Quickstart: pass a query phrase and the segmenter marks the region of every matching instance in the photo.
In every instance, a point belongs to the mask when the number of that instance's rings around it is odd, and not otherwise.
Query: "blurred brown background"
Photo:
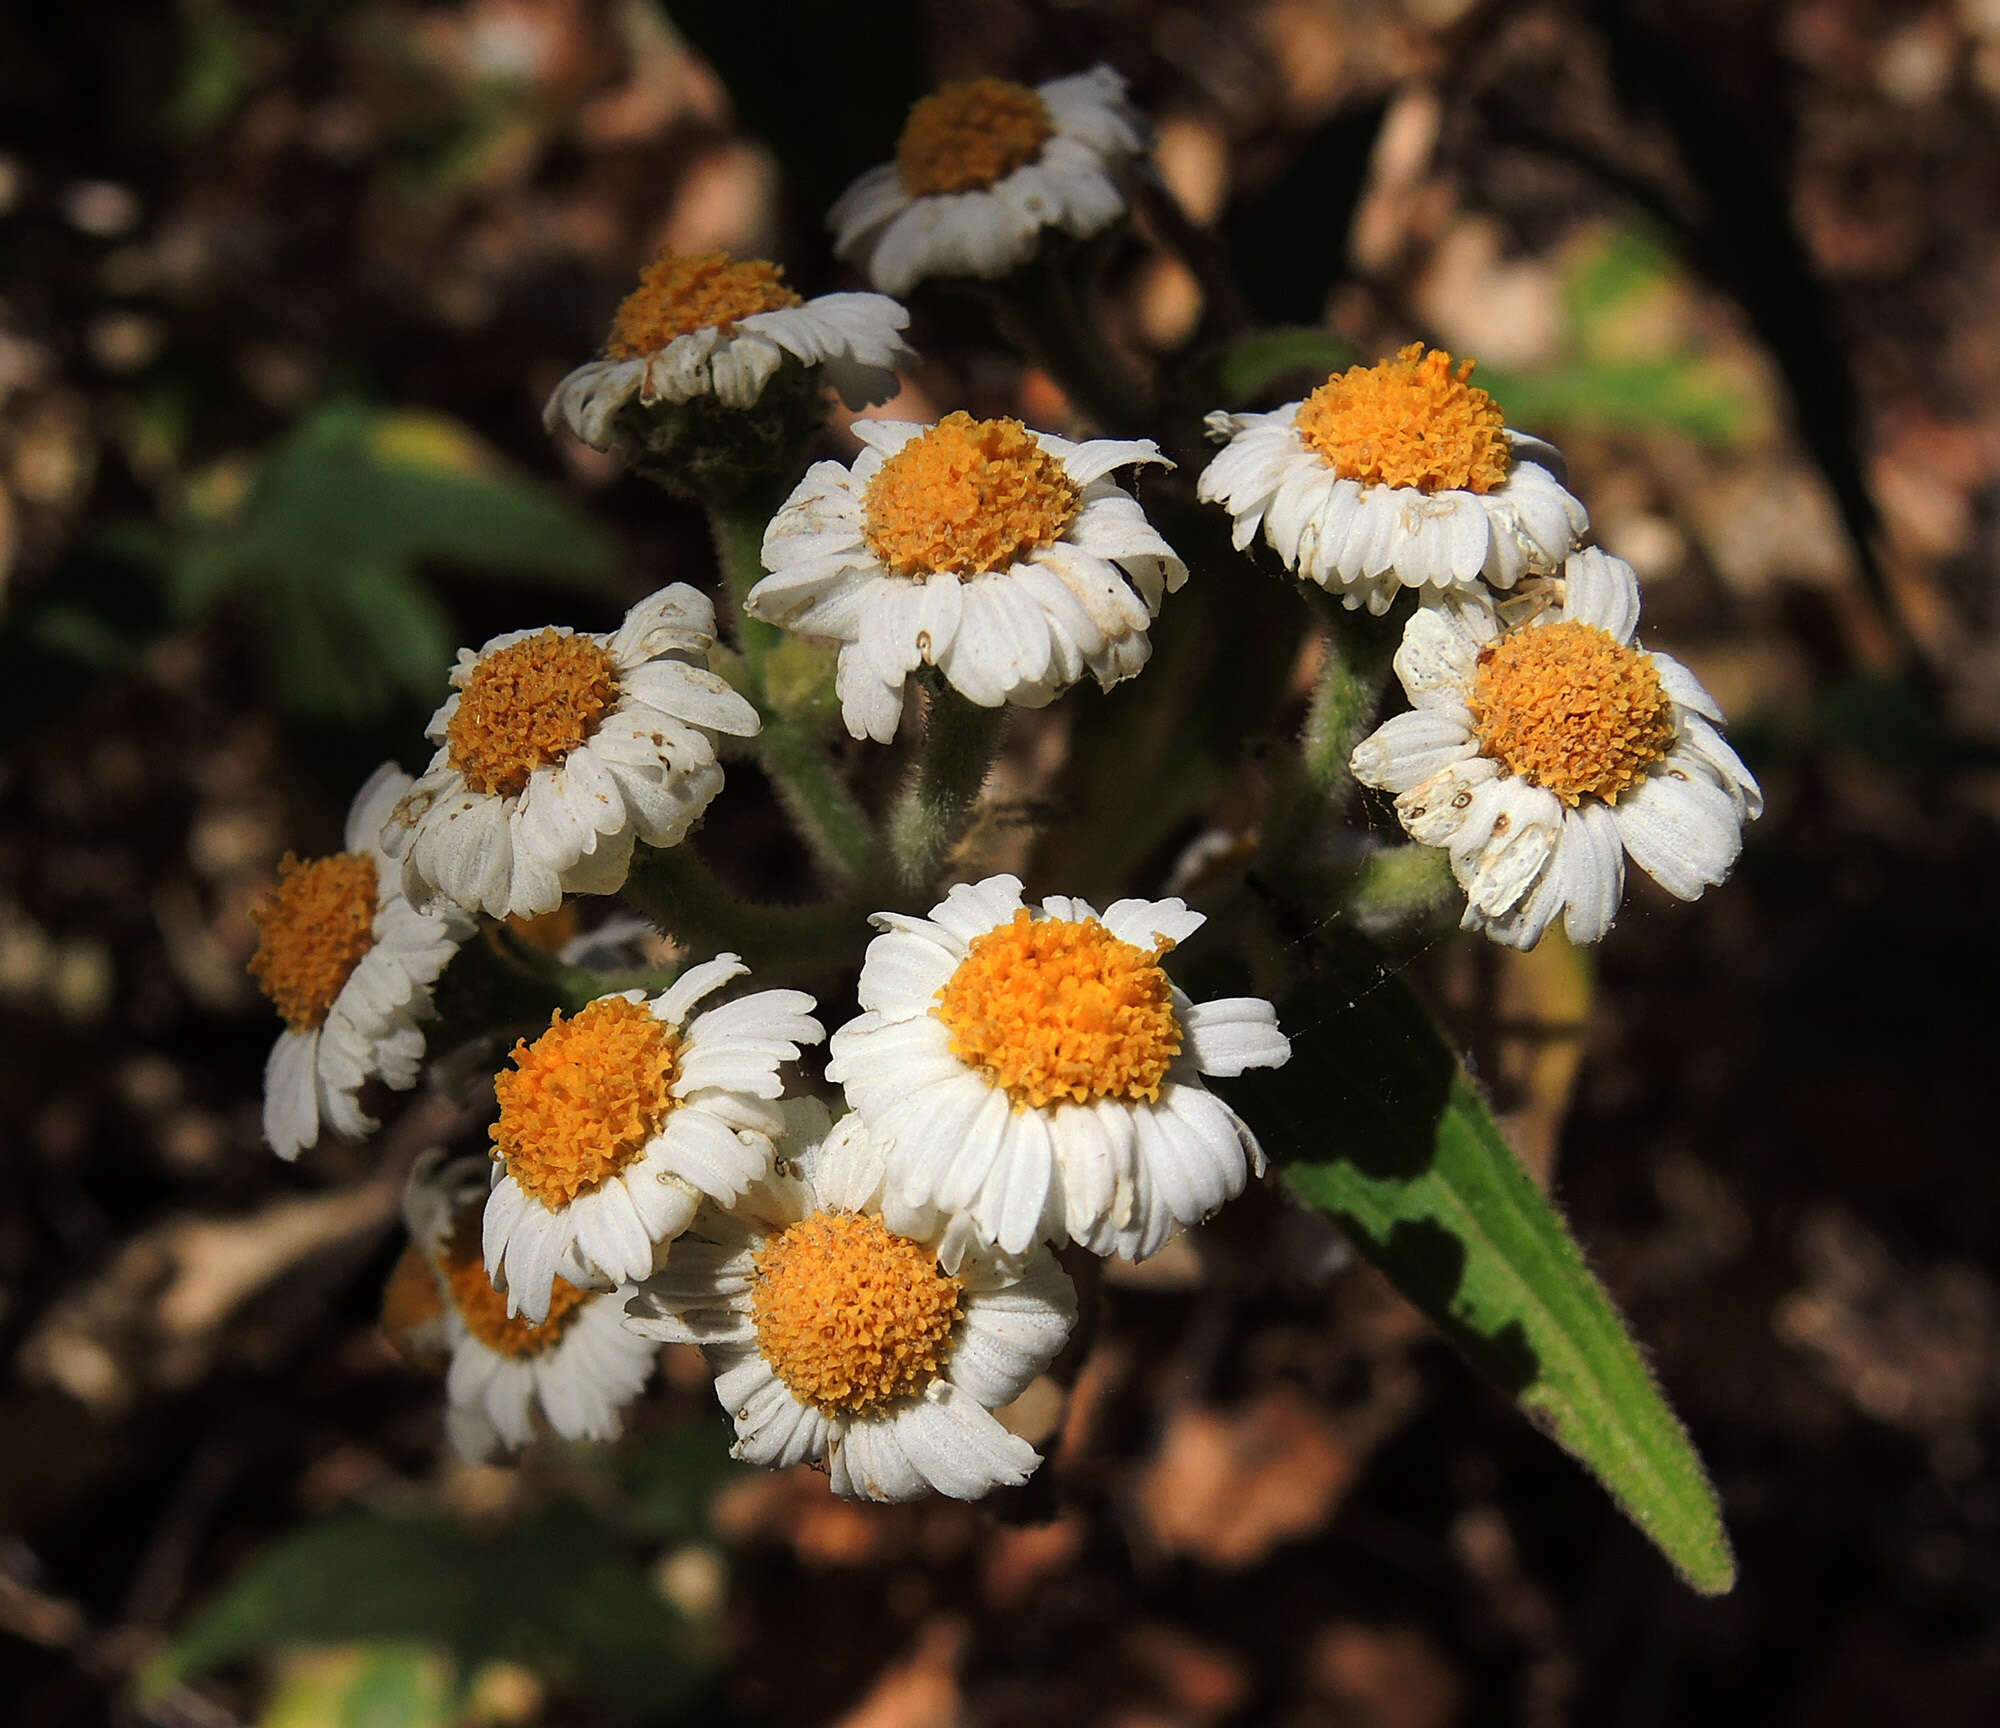
[[[616,1722],[587,1676],[486,1651],[459,1706],[429,1657],[382,1681],[366,1647],[272,1654],[133,1699],[132,1680],[250,1557],[297,1524],[354,1504],[448,1509],[488,1522],[569,1498],[696,1633],[653,1714],[709,1721],[1444,1728],[1451,1724],[1986,1724],[2000,1719],[2000,1182],[1991,1098],[2000,925],[2000,6],[1995,0],[1481,4],[1475,0],[660,7],[647,0],[184,0],[160,8],[81,0],[0,21],[0,1375],[0,1710],[7,1722]],[[720,1449],[700,1364],[671,1355],[639,1434],[606,1465],[558,1451],[514,1474],[438,1463],[438,1389],[397,1362],[372,1322],[395,1242],[395,1173],[451,1113],[420,1099],[374,1144],[280,1165],[259,1142],[258,1074],[275,1029],[242,969],[279,853],[330,849],[351,786],[386,753],[412,764],[449,647],[552,615],[594,627],[664,580],[711,580],[699,518],[538,426],[547,389],[590,350],[638,264],[662,243],[774,254],[808,292],[841,285],[816,218],[849,177],[887,153],[911,96],[953,75],[1056,75],[1105,58],[1158,123],[1160,179],[1232,287],[1156,206],[1111,263],[1109,312],[1132,357],[1165,365],[1247,321],[1327,323],[1367,357],[1419,336],[1476,356],[1512,421],[1562,441],[1600,540],[1640,570],[1650,629],[1717,692],[1771,801],[1732,883],[1685,909],[1639,885],[1599,956],[1434,950],[1420,971],[1634,1325],[1718,1480],[1743,1566],[1732,1597],[1696,1600],[1580,1472],[1463,1368],[1371,1273],[1330,1273],[1325,1239],[1268,1194],[1235,1207],[1204,1243],[1109,1278],[1095,1351],[1054,1431],[1046,1494],[1014,1510],[844,1507],[814,1477],[680,1472],[660,1433]],[[1048,418],[1062,403],[957,308],[923,302],[908,412],[972,401]],[[735,786],[710,836],[782,888],[798,870]]]

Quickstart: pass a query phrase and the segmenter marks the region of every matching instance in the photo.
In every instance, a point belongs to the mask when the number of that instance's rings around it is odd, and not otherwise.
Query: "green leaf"
[[[1733,1587],[1735,1564],[1715,1494],[1691,1443],[1560,1216],[1514,1157],[1486,1104],[1415,997],[1366,944],[1348,940],[1280,1016],[1295,1032],[1289,1065],[1230,1084],[1229,1093],[1300,1198],[1338,1220],[1357,1248],[1430,1317],[1478,1370],[1516,1400],[1527,1415],[1591,1471],[1697,1592],[1720,1595]]]
[[[1760,408],[1749,380],[1736,368],[1699,357],[1672,356],[1660,359],[1588,360],[1517,374],[1482,364],[1476,382],[1503,404],[1510,424],[1526,429],[1583,427],[1604,432],[1643,432],[1656,429],[1672,429],[1704,443],[1725,446],[1741,444],[1757,426]]]
[[[314,1648],[285,1661],[259,1716],[259,1728],[450,1728],[454,1717],[452,1665],[431,1647],[384,1640]]]
[[[490,1534],[441,1519],[402,1520],[371,1513],[352,1514],[294,1533],[250,1565],[149,1668],[140,1685],[146,1697],[191,1674],[284,1644],[398,1639],[437,1645],[452,1653],[463,1677],[501,1656],[534,1667],[555,1683],[598,1694],[636,1722],[668,1718],[690,1701],[700,1674],[686,1626],[618,1552],[608,1533],[572,1507],[559,1506]]]
[[[559,494],[510,469],[459,423],[434,414],[385,412],[339,401],[314,411],[263,461],[250,482],[212,488],[232,495],[232,505],[182,534],[170,553],[176,606],[190,617],[229,594],[247,594],[273,626],[276,698],[295,717],[368,723],[401,699],[427,708],[442,690],[455,633],[423,572],[440,565],[490,578],[530,579],[609,593],[617,565],[614,542]]]
[[[1356,356],[1350,344],[1328,331],[1310,327],[1259,331],[1240,338],[1200,362],[1188,393],[1191,401],[1237,409],[1290,396],[1293,384],[1312,388],[1332,374],[1353,364]]]

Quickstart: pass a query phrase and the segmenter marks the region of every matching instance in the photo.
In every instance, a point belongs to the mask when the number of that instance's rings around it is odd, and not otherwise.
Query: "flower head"
[[[1147,631],[1163,595],[1185,582],[1186,566],[1151,526],[1134,498],[1106,476],[1119,467],[1164,460],[1150,441],[1071,441],[1029,430],[1014,419],[976,420],[961,411],[932,426],[856,421],[852,428],[867,446],[849,470],[832,461],[816,463],[768,526],[762,551],[768,574],[745,601],[751,615],[792,630],[841,642],[836,684],[849,732],[887,743],[901,719],[907,676],[927,663],[974,704],[1043,706],[1089,671],[1105,688],[1139,671],[1151,652]]]
[[[1472,361],[1453,367],[1449,354],[1413,344],[1388,361],[1335,374],[1304,400],[1265,414],[1211,414],[1209,431],[1226,445],[1200,477],[1197,496],[1231,511],[1235,545],[1246,548],[1259,531],[1293,572],[1379,615],[1403,586],[1441,593],[1485,583],[1508,589],[1525,575],[1555,570],[1589,525],[1582,505],[1560,484],[1561,458],[1553,448],[1506,428],[1494,399],[1471,383]]]
[[[643,1391],[657,1360],[656,1347],[623,1326],[622,1311],[630,1290],[599,1293],[556,1280],[544,1320],[533,1324],[509,1312],[505,1299],[490,1283],[481,1252],[481,1218],[487,1191],[486,1161],[471,1157],[446,1163],[440,1151],[426,1153],[412,1171],[404,1206],[413,1251],[429,1274],[449,1358],[447,1431],[460,1455],[473,1463],[528,1444],[541,1424],[570,1439],[612,1440],[619,1435],[624,1409]]]
[[[858,989],[864,1013],[834,1033],[828,1069],[885,1153],[890,1224],[904,1207],[957,1215],[976,1239],[1016,1254],[1043,1236],[1137,1259],[1156,1251],[1177,1228],[1200,1221],[1241,1191],[1264,1157],[1250,1129],[1203,1085],[1203,1077],[1283,1064],[1290,1054],[1270,1003],[1250,997],[1194,1003],[1173,985],[1160,963],[1205,921],[1178,900],[1117,902],[1100,915],[1083,901],[1057,896],[1026,908],[1017,878],[999,876],[954,888],[927,918],[879,913]]]
[[[442,900],[497,917],[542,915],[556,909],[566,892],[612,893],[624,883],[635,841],[661,847],[677,843],[724,783],[715,748],[716,733],[749,736],[760,728],[755,710],[706,665],[715,630],[708,599],[678,583],[634,605],[617,632],[594,636],[556,627],[497,636],[478,651],[462,650],[451,680],[456,692],[433,716],[427,734],[440,745],[429,767],[394,807],[381,836],[385,855],[400,861],[403,891],[419,906]]]
[[[809,996],[790,990],[758,991],[692,1016],[694,1004],[748,970],[736,956],[727,954],[689,969],[664,993],[649,999],[639,990],[601,997],[568,1019],[558,1012],[538,1039],[517,1043],[513,1068],[495,1078],[500,1117],[490,1130],[495,1163],[484,1223],[485,1266],[506,1296],[506,1312],[539,1324],[550,1313],[551,1291],[563,1281],[598,1289],[642,1277],[653,1269],[657,1248],[681,1234],[703,1199],[732,1200],[770,1169],[773,1136],[781,1132],[779,1066],[824,1036]]]
[[[851,1113],[829,1131],[823,1107],[801,1100],[785,1106],[792,1127],[780,1167],[733,1206],[706,1206],[660,1272],[642,1284],[627,1308],[627,1326],[649,1339],[700,1344],[715,1372],[717,1397],[736,1422],[735,1456],[770,1468],[824,1460],[834,1492],[853,1498],[901,1502],[935,1491],[966,1500],[1025,1480],[1040,1461],[1030,1444],[1004,1429],[991,1412],[1016,1398],[1062,1349],[1075,1316],[1074,1288],[1045,1247],[1017,1259],[982,1251],[939,1215],[911,1210],[893,1224],[884,1217],[885,1160],[860,1118]]]
[[[329,1129],[347,1138],[362,1138],[378,1125],[358,1102],[362,1086],[373,1079],[400,1091],[414,1086],[425,1047],[422,1025],[431,1013],[431,987],[474,926],[454,907],[421,912],[404,897],[396,871],[378,842],[382,826],[412,781],[393,764],[383,764],[358,791],[347,820],[344,852],[308,862],[286,855],[275,894],[252,914],[259,940],[248,968],[286,1023],[266,1063],[263,1119],[266,1139],[281,1156],[292,1159]]]
[[[1671,656],[1637,647],[1638,587],[1629,565],[1595,548],[1573,554],[1562,568],[1560,605],[1510,625],[1494,601],[1472,594],[1418,610],[1407,625],[1394,665],[1414,709],[1389,720],[1355,749],[1351,763],[1357,779],[1395,794],[1398,819],[1416,841],[1448,848],[1454,874],[1469,897],[1463,923],[1511,947],[1532,948],[1559,914],[1571,941],[1595,942],[1608,930],[1622,898],[1626,854],[1676,896],[1688,900],[1725,878],[1740,850],[1742,825],[1762,812],[1758,785],[1720,734],[1721,711],[1691,673]]]
[[[1122,181],[1127,165],[1149,148],[1145,125],[1126,99],[1124,78],[1107,66],[1031,88],[992,77],[948,86],[920,100],[910,112],[893,161],[869,170],[850,186],[828,213],[838,254],[854,261],[877,289],[897,296],[931,276],[1002,278],[1034,257],[1045,229],[1084,238],[1115,222],[1128,208]]]
[[[618,417],[629,404],[681,404],[707,398],[735,411],[754,408],[780,371],[791,367],[816,401],[821,384],[833,386],[850,408],[874,404],[896,394],[895,370],[916,358],[900,337],[909,315],[896,301],[875,293],[835,293],[806,301],[784,284],[780,267],[760,260],[735,261],[722,251],[688,255],[665,251],[647,269],[616,315],[602,357],[572,371],[553,391],[543,415],[549,430],[564,422],[579,439],[601,450],[621,443]]]

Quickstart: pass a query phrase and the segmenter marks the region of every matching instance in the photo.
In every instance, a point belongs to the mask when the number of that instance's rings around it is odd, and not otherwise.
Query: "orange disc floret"
[[[913,105],[897,144],[896,167],[903,189],[912,197],[957,193],[987,187],[1036,159],[1055,128],[1045,102],[1033,88],[990,77],[945,86]]]
[[[1481,650],[1468,702],[1483,752],[1517,775],[1551,791],[1572,807],[1588,793],[1613,804],[1667,754],[1674,740],[1671,706],[1651,656],[1620,642],[1598,626],[1577,620],[1517,629]]]
[[[774,1373],[797,1398],[828,1414],[858,1414],[920,1392],[942,1372],[962,1310],[963,1284],[940,1270],[932,1251],[915,1241],[892,1233],[880,1220],[860,1213],[819,1212],[789,1227],[755,1254],[752,1316],[761,1352]]]
[[[1487,392],[1468,383],[1475,363],[1467,359],[1454,370],[1450,354],[1411,343],[1393,359],[1333,375],[1300,405],[1294,421],[1301,439],[1338,473],[1365,486],[1384,484],[1424,491],[1461,490],[1484,494],[1504,483],[1512,463],[1501,411]]]
[[[493,1288],[481,1250],[482,1206],[474,1205],[460,1214],[449,1239],[440,1250],[438,1266],[453,1305],[473,1337],[496,1353],[512,1358],[533,1357],[555,1346],[578,1317],[580,1309],[594,1295],[559,1277],[554,1280],[546,1319],[538,1325],[507,1313],[507,1297]]]
[[[1007,1092],[1016,1109],[1067,1101],[1154,1100],[1183,1041],[1161,957],[1173,945],[1163,939],[1151,952],[1113,936],[1099,921],[1036,920],[1022,907],[1011,922],[978,936],[939,995],[935,1012],[949,1030],[951,1052]]]
[[[590,738],[618,695],[617,670],[608,652],[592,638],[549,629],[482,657],[470,671],[447,729],[449,759],[475,793],[518,796],[536,768],[558,762]]]
[[[247,968],[293,1032],[305,1032],[321,1027],[342,987],[372,946],[378,884],[375,859],[357,851],[306,862],[287,852],[279,866],[280,883],[273,896],[251,913],[259,941]]]
[[[520,1040],[513,1051],[514,1070],[500,1072],[494,1081],[501,1117],[489,1130],[495,1153],[524,1192],[554,1210],[595,1189],[631,1162],[660,1130],[676,1103],[672,1090],[678,1076],[679,1038],[642,1003],[611,996],[594,1002],[568,1020],[556,1010],[547,1029],[533,1044]]]
[[[867,487],[864,503],[864,536],[871,550],[893,572],[911,578],[942,572],[965,576],[1003,569],[1028,552],[1057,540],[1073,521],[1081,503],[1081,488],[1020,421],[1008,418],[980,420],[958,410],[888,457]]]
[[[681,335],[712,326],[727,332],[735,321],[759,313],[802,305],[802,297],[785,285],[781,267],[762,260],[733,261],[723,250],[683,256],[668,249],[642,271],[640,286],[625,298],[615,315],[605,351],[610,358],[624,361],[658,351]]]

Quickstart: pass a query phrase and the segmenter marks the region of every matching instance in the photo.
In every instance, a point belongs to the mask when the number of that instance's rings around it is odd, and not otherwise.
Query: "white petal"
[[[1629,564],[1597,548],[1587,548],[1571,555],[1563,567],[1565,599],[1563,613],[1564,618],[1598,626],[1622,644],[1631,642],[1640,615],[1640,597],[1636,574]]]
[[[1226,1077],[1238,1075],[1248,1069],[1280,1066],[1290,1059],[1291,1041],[1279,1030],[1274,1005],[1259,998],[1238,997],[1193,1004],[1181,1017],[1187,1047],[1201,1073]]]
[[[1623,894],[1624,850],[1611,809],[1592,799],[1567,812],[1560,858],[1565,933],[1572,942],[1585,945],[1602,939],[1615,917]]]
[[[1705,780],[1676,778],[1671,772],[1657,771],[1620,799],[1613,812],[1619,831],[1632,860],[1675,896],[1687,901],[1698,897],[1704,888],[1724,880],[1742,847],[1740,823],[1728,794]]]

